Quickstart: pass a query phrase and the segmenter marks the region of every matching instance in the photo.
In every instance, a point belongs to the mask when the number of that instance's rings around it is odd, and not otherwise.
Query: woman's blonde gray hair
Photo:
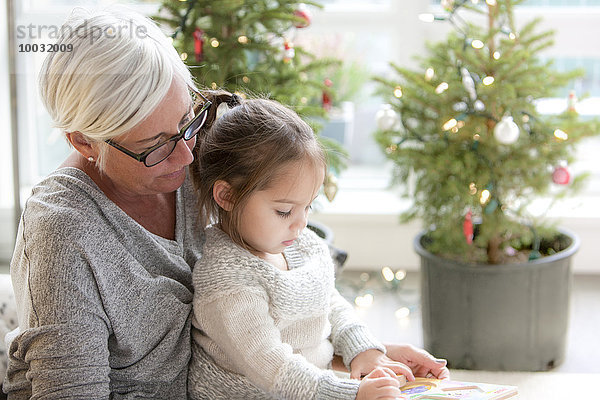
[[[40,87],[41,97],[56,126],[64,132],[79,132],[99,150],[97,164],[103,170],[106,147],[104,141],[128,132],[150,115],[166,94],[175,78],[180,79],[190,87],[195,88],[191,74],[166,36],[151,19],[122,7],[113,6],[104,10],[92,11],[76,8],[61,28],[57,41],[58,48],[67,48],[72,50],[49,53],[40,71]]]

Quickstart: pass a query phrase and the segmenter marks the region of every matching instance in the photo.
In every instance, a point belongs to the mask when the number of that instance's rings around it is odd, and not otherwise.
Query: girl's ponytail
[[[234,93],[233,94],[223,90],[216,90],[214,91],[203,91],[202,94],[209,99],[208,100],[212,102],[212,106],[210,108],[208,112],[207,118],[204,125],[202,129],[205,132],[209,130],[217,117],[217,111],[220,105],[225,102],[230,109],[241,104],[243,99],[238,95]],[[202,104],[196,106],[197,109],[201,108]]]
[[[198,155],[200,144],[205,138],[206,133],[210,130],[217,117],[217,111],[220,105],[224,103],[231,109],[241,104],[243,100],[239,95],[230,93],[223,90],[207,90],[201,92],[212,104],[208,111],[207,118],[197,137],[196,145],[193,151],[195,160],[189,167],[190,173],[196,187],[198,190],[198,184],[202,179]],[[200,103],[195,105],[194,110],[197,114],[203,105],[204,104]]]

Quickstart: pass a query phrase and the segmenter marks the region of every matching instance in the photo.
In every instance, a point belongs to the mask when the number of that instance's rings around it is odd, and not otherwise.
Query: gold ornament
[[[325,179],[324,184],[324,193],[327,199],[331,202],[333,201],[337,193],[338,189],[337,178],[332,173],[328,172]]]

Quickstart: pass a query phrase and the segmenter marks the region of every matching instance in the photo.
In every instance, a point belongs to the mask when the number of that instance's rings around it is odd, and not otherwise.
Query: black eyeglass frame
[[[187,138],[185,135],[186,131],[202,116],[206,113],[212,104],[203,94],[193,89],[190,90],[199,95],[204,101],[202,108],[199,111],[185,126],[181,128],[177,134],[165,141],[157,144],[147,149],[141,153],[135,153],[118,144],[110,139],[105,140],[106,143],[118,150],[142,163],[147,167],[151,167],[156,165],[163,161],[170,156],[175,149],[176,144],[172,149],[165,157],[155,163],[149,164],[146,161],[148,156],[153,152],[159,148],[166,145],[171,142],[177,142],[182,139],[188,141],[195,137],[206,121],[206,116],[204,116],[205,120],[198,126],[195,133]]]

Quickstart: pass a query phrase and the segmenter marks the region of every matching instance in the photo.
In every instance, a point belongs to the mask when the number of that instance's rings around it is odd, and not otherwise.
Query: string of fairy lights
[[[453,109],[460,114],[445,121],[441,127],[444,132],[456,133],[465,126],[465,119],[467,115],[477,115],[487,117],[495,120],[494,137],[501,143],[507,145],[515,143],[520,135],[520,128],[514,121],[513,116],[509,115],[502,116],[500,120],[485,112],[486,107],[482,100],[478,98],[475,81],[472,74],[466,67],[458,65],[461,81],[472,105],[464,101],[454,104]],[[479,0],[442,0],[441,5],[448,12],[442,15],[424,13],[419,15],[419,19],[425,22],[444,21],[449,21],[463,34],[465,45],[477,50],[482,50],[485,46],[483,41],[477,38],[471,38],[466,31],[460,28],[461,24],[466,24],[457,11],[468,3],[475,5],[481,4]],[[397,130],[401,125],[401,118],[389,104],[384,104],[375,117],[379,130]],[[511,40],[517,40],[517,34],[504,22],[499,30]],[[552,133],[557,141],[568,141],[568,134],[557,127]],[[492,86],[496,80],[491,74],[478,78],[483,86]],[[448,82],[442,81],[435,88],[435,93],[441,95],[450,87]],[[435,76],[435,71],[433,67],[425,69],[424,78],[426,82],[432,81]],[[402,87],[398,85],[393,90],[394,97],[400,99],[403,95]],[[569,97],[569,109],[574,111],[574,104],[577,100],[575,95],[572,91]],[[495,49],[492,53],[493,59],[500,60],[501,52]],[[522,118],[523,123],[527,124],[531,117],[528,113],[523,113]],[[488,0],[484,2],[490,6],[497,6],[497,0]],[[479,139],[479,135],[475,134],[473,138],[476,143]],[[391,152],[396,151],[397,146],[387,149]],[[410,124],[403,124],[404,128],[410,130]]]
[[[408,297],[412,296],[416,294],[414,290],[406,288],[407,271],[403,269],[393,270],[390,266],[385,266],[379,271],[363,272],[358,274],[346,273],[340,274],[336,281],[336,285],[342,294],[349,300],[354,303],[356,309],[360,311],[365,311],[371,308],[379,297],[393,296],[396,304],[394,315],[399,322],[407,322],[412,314],[415,310],[417,302],[403,301],[399,298],[398,294],[404,294]]]

